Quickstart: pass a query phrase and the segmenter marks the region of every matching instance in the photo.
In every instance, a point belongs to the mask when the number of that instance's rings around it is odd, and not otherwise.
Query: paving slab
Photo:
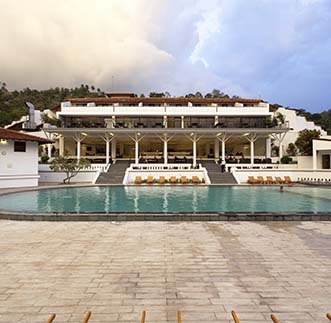
[[[242,322],[271,322],[269,314],[274,313],[283,323],[298,322],[326,322],[325,315],[331,308],[331,222],[239,222],[97,222],[37,222],[0,220],[0,322],[46,322],[50,313],[57,313],[56,322],[81,322],[87,309],[92,311],[90,322],[139,322],[142,309],[147,311],[146,322],[176,322],[176,310],[182,310],[182,322],[232,322],[230,310],[234,309]]]

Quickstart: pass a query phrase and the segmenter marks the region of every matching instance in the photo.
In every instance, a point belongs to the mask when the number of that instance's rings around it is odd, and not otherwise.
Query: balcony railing
[[[273,125],[266,123],[252,123],[240,122],[236,123],[230,122],[219,122],[215,124],[197,123],[186,123],[185,121],[184,126],[185,129],[190,129],[201,128],[206,129],[219,128],[223,129],[230,128],[241,128],[243,129],[256,128],[269,129],[267,128],[280,129],[285,129],[289,128],[288,122],[281,124],[277,125]],[[151,124],[139,123],[134,124],[116,123],[111,125],[106,123],[86,122],[64,122],[62,127],[69,128],[172,128],[179,129],[183,127],[179,126],[175,126],[173,127],[166,124],[160,123]]]

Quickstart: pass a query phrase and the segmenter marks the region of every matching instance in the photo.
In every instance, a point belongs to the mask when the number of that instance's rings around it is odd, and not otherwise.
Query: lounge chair
[[[288,176],[284,176],[284,183],[287,184],[291,184],[292,182],[291,178]]]
[[[158,182],[160,184],[164,184],[165,182],[165,177],[164,176],[160,176]]]
[[[276,183],[280,184],[284,184],[286,182],[280,177],[275,177],[275,179]]]
[[[142,183],[142,179],[141,176],[136,176],[134,182],[134,184],[141,184]]]
[[[171,176],[170,178],[170,182],[171,184],[175,184],[177,181],[177,180],[175,176]]]
[[[200,181],[198,177],[199,176],[192,176],[192,183],[195,184],[199,184],[200,182]]]
[[[266,183],[269,184],[276,184],[276,182],[273,178],[272,176],[266,176]]]
[[[264,176],[257,176],[257,178],[258,184],[262,184],[266,183],[266,182],[263,177]]]
[[[252,184],[256,184],[259,182],[255,179],[256,178],[252,176],[248,176],[248,178],[247,183]]]
[[[181,183],[184,184],[188,183],[188,181],[186,177],[187,176],[181,176]]]
[[[147,179],[147,184],[152,184],[154,181],[153,176],[148,176]]]

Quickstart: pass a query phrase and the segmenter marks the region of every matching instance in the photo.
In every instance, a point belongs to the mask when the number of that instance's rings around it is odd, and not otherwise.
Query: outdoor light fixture
[[[6,139],[0,139],[0,144],[7,144],[8,143]]]

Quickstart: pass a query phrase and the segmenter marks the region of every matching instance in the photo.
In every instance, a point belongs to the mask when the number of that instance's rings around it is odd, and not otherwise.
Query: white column
[[[167,145],[168,147],[167,143],[168,144],[167,140],[164,140],[164,153],[163,151],[164,155],[164,164],[167,164],[168,162],[168,150]]]
[[[106,162],[107,166],[109,163],[109,161],[110,157],[109,159],[110,153],[110,142],[108,139],[106,142]]]
[[[167,116],[164,116],[163,118],[163,122],[164,128],[167,128]]]
[[[181,128],[184,128],[185,126],[184,120],[184,116],[181,116]]]
[[[65,137],[61,136],[59,138],[59,156],[63,157],[64,155],[64,138]]]
[[[223,140],[221,141],[222,155],[222,163],[226,162],[225,161],[225,140]]]
[[[137,139],[135,142],[135,164],[138,164],[139,162],[139,142]]]
[[[111,156],[114,161],[116,158],[116,139],[113,139],[111,145]]]
[[[313,146],[313,170],[316,170],[317,168],[317,153],[316,148],[315,150]]]
[[[51,157],[52,144],[47,144],[47,148],[48,156],[50,159],[52,156]]]
[[[219,141],[216,137],[214,140],[214,157],[215,159],[219,159]]]
[[[250,157],[251,163],[253,166],[254,162],[254,142],[252,139],[250,142]]]
[[[193,140],[193,167],[197,166],[196,165],[196,159],[197,151],[196,140]]]
[[[279,144],[279,163],[281,163],[281,160],[283,156],[283,148],[282,141],[280,141]]]
[[[271,139],[272,138],[268,137],[266,139],[266,158],[271,158]]]
[[[81,142],[79,139],[77,142],[77,161],[79,161],[81,157]]]

